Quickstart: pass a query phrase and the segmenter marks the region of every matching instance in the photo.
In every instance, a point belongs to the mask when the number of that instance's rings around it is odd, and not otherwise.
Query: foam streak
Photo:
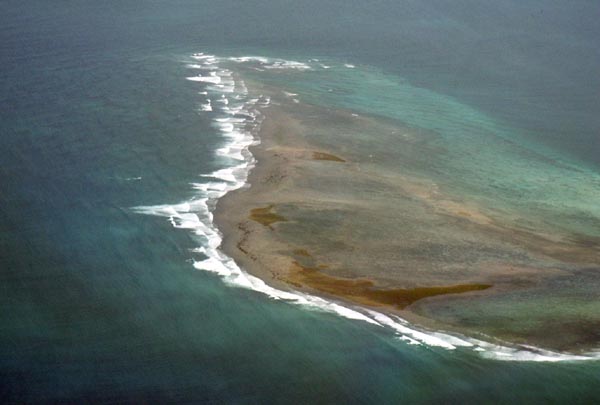
[[[233,71],[220,66],[220,62],[246,64],[248,68],[259,67],[263,69],[288,69],[302,72],[311,69],[310,65],[300,62],[251,56],[222,59],[212,55],[197,53],[192,55],[193,63],[187,63],[189,68],[207,71],[208,75],[202,75],[186,78],[203,86],[199,93],[208,97],[198,108],[200,114],[211,114],[213,125],[221,134],[225,144],[216,150],[216,155],[229,161],[230,165],[210,173],[202,174],[206,181],[192,184],[198,195],[191,200],[183,203],[133,207],[135,213],[167,218],[174,227],[190,231],[198,240],[199,246],[193,252],[203,255],[203,259],[194,262],[195,269],[216,273],[229,285],[253,290],[264,294],[273,299],[300,305],[304,308],[332,313],[353,320],[358,320],[387,329],[409,344],[452,350],[460,348],[473,350],[486,358],[517,361],[574,361],[600,359],[600,353],[577,355],[557,353],[529,347],[511,347],[497,345],[470,338],[454,336],[448,333],[418,330],[403,319],[360,308],[353,308],[300,292],[279,290],[267,285],[264,281],[245,272],[232,259],[220,250],[222,236],[213,221],[213,212],[217,200],[229,192],[245,186],[250,171],[256,162],[249,150],[250,146],[260,143],[256,136],[263,118],[260,109],[268,107],[271,99],[262,96],[251,98],[243,81],[235,78]],[[292,98],[296,93],[284,93]],[[346,64],[347,69],[355,66]],[[324,69],[330,66],[321,65]]]

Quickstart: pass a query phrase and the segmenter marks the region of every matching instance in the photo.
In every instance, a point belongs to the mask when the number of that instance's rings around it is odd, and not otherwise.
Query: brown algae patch
[[[310,253],[305,249],[297,249],[293,251],[294,255],[305,257],[311,257]]]
[[[336,156],[332,154],[321,152],[313,152],[312,156],[313,160],[322,160],[338,162],[346,162],[345,160]]]
[[[284,222],[288,220],[284,217],[272,212],[274,205],[272,204],[268,206],[261,208],[255,208],[250,211],[250,219],[251,219],[259,223],[272,229],[271,224],[278,222]]]
[[[391,306],[402,309],[421,299],[440,295],[455,294],[488,289],[492,285],[484,284],[461,284],[449,286],[419,287],[410,289],[392,288],[377,288],[372,280],[364,279],[347,279],[330,276],[322,273],[318,267],[305,267],[294,261],[287,281],[294,285],[300,285],[307,286],[316,290],[341,297],[364,305],[375,306]]]

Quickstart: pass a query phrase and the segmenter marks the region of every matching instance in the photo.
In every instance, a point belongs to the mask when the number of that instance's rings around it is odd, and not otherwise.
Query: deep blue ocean
[[[566,217],[560,227],[578,227],[583,234],[598,236],[600,156],[600,3],[594,1],[499,0],[494,2],[460,1],[206,1],[200,0],[74,1],[2,0],[0,10],[0,402],[11,403],[172,403],[206,402],[229,403],[501,403],[522,402],[591,403],[600,401],[600,361],[500,361],[468,350],[409,344],[390,329],[271,298],[253,289],[238,288],[217,275],[194,268],[199,240],[161,216],[141,215],[134,208],[176,204],[194,197],[201,174],[215,173],[228,163],[214,152],[223,145],[223,134],[197,109],[202,101],[197,84],[187,80],[194,53],[224,56],[252,55],[355,66],[349,73],[307,76],[289,85],[317,103],[377,113],[455,137],[457,144],[485,144],[480,138],[475,143],[464,130],[472,124],[489,131],[490,143],[500,135],[579,170],[554,174],[556,181],[530,193],[547,192],[555,210],[577,207],[588,219]],[[446,165],[461,174],[480,172],[469,166],[489,162],[490,171],[504,170],[497,190],[513,189],[522,179],[525,185],[543,169],[481,147],[481,161],[459,157]],[[456,187],[487,196],[486,182],[474,175]],[[319,91],[321,84],[333,82],[352,96],[338,97]],[[540,211],[524,199],[522,210]],[[472,123],[454,125],[459,115]],[[571,191],[555,196],[566,183]]]

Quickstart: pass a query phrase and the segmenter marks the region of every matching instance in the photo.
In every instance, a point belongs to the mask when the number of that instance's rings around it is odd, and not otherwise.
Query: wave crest
[[[471,338],[456,336],[452,334],[418,329],[399,317],[388,315],[362,308],[346,306],[301,292],[278,290],[268,285],[262,280],[243,271],[234,260],[221,251],[222,235],[213,222],[213,211],[217,201],[227,193],[245,186],[250,171],[256,162],[249,150],[250,146],[260,142],[257,136],[263,117],[260,110],[268,107],[271,98],[264,96],[250,98],[244,81],[235,77],[234,72],[221,66],[221,62],[243,63],[256,69],[289,69],[299,71],[312,70],[311,66],[307,63],[254,56],[224,58],[197,52],[190,57],[196,62],[187,64],[187,68],[208,71],[208,75],[202,74],[186,78],[204,87],[198,94],[207,96],[198,109],[198,114],[210,114],[214,127],[218,129],[226,143],[214,152],[230,162],[229,166],[200,176],[209,180],[190,185],[197,191],[197,196],[183,203],[132,207],[133,211],[140,214],[157,216],[167,218],[174,227],[192,232],[198,239],[200,246],[193,251],[204,256],[203,260],[194,261],[193,266],[197,269],[218,274],[227,285],[255,290],[273,299],[285,301],[309,309],[332,313],[349,319],[363,321],[392,331],[400,339],[410,344],[452,350],[459,348],[473,350],[485,358],[500,360],[557,362],[600,359],[600,353],[596,352],[580,355],[558,353],[527,346],[512,347],[498,345]],[[322,69],[330,69],[329,65],[318,64]],[[296,93],[286,93],[289,98]],[[346,69],[355,65],[345,64]]]

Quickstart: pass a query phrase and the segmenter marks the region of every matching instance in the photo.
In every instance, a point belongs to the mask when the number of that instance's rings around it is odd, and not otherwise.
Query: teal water
[[[599,7],[590,1],[567,6],[557,2],[496,2],[492,7],[473,2],[380,2],[350,5],[338,1],[269,4],[261,1],[215,3],[189,0],[170,2],[1,2],[0,7],[1,47],[0,257],[0,398],[5,402],[303,402],[510,402],[514,401],[589,402],[600,399],[598,361],[560,363],[492,360],[466,349],[449,350],[404,342],[391,330],[271,299],[256,291],[230,287],[215,275],[193,269],[198,239],[173,227],[165,218],[138,215],[130,207],[176,204],[194,197],[199,175],[221,169],[230,162],[214,153],[223,143],[223,135],[197,109],[202,100],[186,66],[193,52],[233,55],[263,54],[268,56],[338,61],[335,72],[306,72],[299,82],[285,80],[313,101],[392,117],[442,134],[440,142],[459,143],[437,167],[449,168],[455,187],[538,223],[555,215],[549,226],[589,236],[598,236],[598,103],[599,31],[594,19]],[[442,185],[449,175],[439,170],[436,180]],[[513,199],[517,183],[521,198]]]
[[[319,58],[318,62],[307,60],[310,71],[268,75],[266,80],[270,83],[300,94],[300,100],[325,106],[336,106],[395,119],[411,127],[428,130],[438,135],[434,145],[444,151],[433,156],[422,156],[419,161],[401,169],[433,180],[443,188],[459,197],[468,195],[470,200],[504,213],[510,212],[514,222],[527,223],[551,233],[559,229],[576,234],[596,237],[600,236],[600,177],[595,167],[572,155],[536,142],[536,134],[463,103],[453,97],[415,86],[403,78],[386,74],[377,68],[350,65]],[[401,137],[381,135],[382,141],[392,143],[401,141]],[[254,75],[265,81],[263,73]]]

